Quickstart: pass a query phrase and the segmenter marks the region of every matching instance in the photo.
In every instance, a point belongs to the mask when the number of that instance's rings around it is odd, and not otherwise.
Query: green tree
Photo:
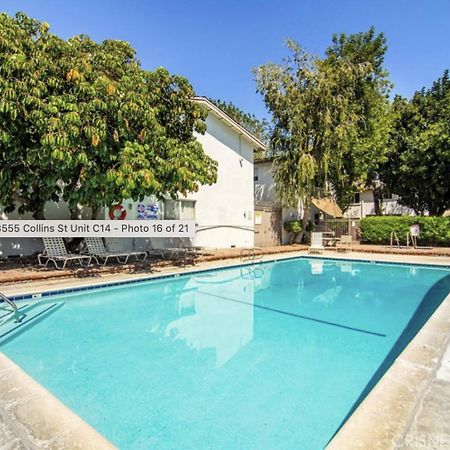
[[[401,196],[398,202],[413,209],[419,214],[427,212],[432,215],[441,215],[450,205],[450,84],[449,72],[445,71],[442,77],[437,80],[429,89],[423,89],[415,93],[411,101],[399,97],[395,98],[393,106],[395,117],[390,139],[390,150],[387,161],[381,171],[381,177],[391,191]]]
[[[326,51],[326,60],[332,65],[341,60],[364,65],[368,68],[366,73],[357,79],[354,88],[354,100],[359,108],[358,115],[358,130],[356,139],[350,143],[344,156],[341,167],[334,167],[341,172],[333,175],[333,179],[338,181],[334,186],[338,201],[345,209],[354,193],[365,187],[373,188],[376,214],[381,214],[382,186],[379,182],[378,178],[379,165],[385,162],[387,158],[389,133],[392,123],[392,116],[390,110],[389,94],[391,85],[388,79],[388,73],[384,66],[384,57],[387,50],[386,38],[383,33],[377,34],[373,26],[368,31],[349,35],[344,33],[333,35],[332,44]]]
[[[42,218],[44,205],[47,200],[57,201],[61,192],[61,185],[58,181],[58,166],[52,170],[51,155],[41,146],[41,140],[48,121],[51,107],[46,100],[62,81],[55,77],[55,67],[52,63],[53,56],[57,55],[63,45],[62,41],[48,33],[48,25],[31,19],[20,13],[13,19],[1,13],[0,20],[0,195],[0,202],[7,212],[14,210],[17,203],[19,207],[19,212],[32,211],[36,219]]]
[[[138,200],[147,195],[176,195],[198,190],[199,184],[212,184],[216,178],[216,163],[204,154],[201,144],[194,138],[194,132],[205,132],[205,112],[191,100],[194,95],[193,89],[186,79],[172,75],[162,68],[152,72],[143,70],[136,59],[134,50],[127,42],[108,40],[97,44],[85,35],[64,41],[48,32],[48,26],[21,14],[12,19],[3,13],[0,17],[0,88],[3,94],[0,106],[0,138],[2,143],[0,177],[0,202],[9,212],[19,203],[19,212],[32,211],[36,218],[42,218],[45,201],[62,198],[67,201],[73,218],[80,218],[81,205],[91,207],[95,216],[97,210],[128,198]]]
[[[275,168],[274,175],[276,188],[282,203],[287,206],[297,207],[299,203],[303,203],[302,237],[309,220],[309,209],[311,196],[330,194],[331,187],[342,182],[342,168],[349,151],[358,137],[362,111],[357,102],[356,89],[361,79],[366,77],[370,71],[370,66],[365,63],[355,62],[347,58],[335,58],[333,61],[311,57],[294,41],[287,41],[292,53],[283,65],[271,64],[261,66],[255,70],[259,91],[263,94],[265,102],[272,115],[274,126],[271,143],[275,151]]]

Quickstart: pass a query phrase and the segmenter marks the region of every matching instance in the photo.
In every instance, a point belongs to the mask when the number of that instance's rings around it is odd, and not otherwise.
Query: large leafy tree
[[[428,212],[432,215],[441,215],[450,205],[450,81],[449,72],[445,71],[442,77],[432,84],[432,88],[419,90],[410,101],[400,97],[395,98],[393,106],[395,118],[390,140],[390,150],[387,161],[383,166],[381,173],[382,179],[392,192],[400,196],[399,202],[413,209],[419,214]]]
[[[384,67],[384,57],[387,50],[386,38],[383,33],[377,34],[373,26],[368,31],[349,35],[343,33],[332,36],[332,45],[326,50],[326,61],[332,65],[339,61],[347,61],[357,64],[365,65],[367,69],[365,73],[356,80],[354,87],[354,99],[359,109],[358,113],[357,136],[349,145],[343,157],[342,166],[333,168],[341,172],[333,174],[335,192],[339,203],[346,208],[353,193],[365,187],[372,187],[374,194],[374,201],[377,214],[381,214],[382,185],[379,181],[379,166],[387,160],[389,132],[392,124],[392,117],[390,109],[389,94],[391,86],[387,71]]]
[[[20,13],[14,20],[3,13],[0,17],[0,190],[0,202],[7,212],[14,210],[16,204],[19,204],[19,212],[32,211],[36,218],[41,218],[46,200],[58,200],[62,185],[57,183],[58,177],[52,175],[59,173],[59,166],[53,169],[50,155],[40,143],[53,106],[46,100],[62,81],[55,78],[55,67],[52,63],[53,56],[58,54],[64,44],[59,39],[48,34],[48,26],[28,18]]]
[[[197,190],[200,184],[214,183],[216,176],[216,163],[204,154],[201,144],[194,138],[194,131],[205,132],[205,112],[190,99],[195,95],[186,78],[170,75],[164,68],[151,72],[143,70],[136,59],[134,49],[126,42],[109,40],[97,44],[86,36],[79,36],[65,41],[49,33],[47,25],[20,14],[13,18],[3,14],[0,18],[0,88],[3,94],[0,109],[1,164],[0,169],[0,202],[9,212],[19,205],[19,212],[32,211],[36,218],[43,218],[44,202],[61,198],[67,201],[73,218],[79,218],[81,206],[90,206],[95,214],[101,206],[108,206],[127,198],[140,199],[146,195],[172,196]]]
[[[274,126],[271,143],[276,153],[274,178],[279,197],[284,205],[297,207],[300,202],[304,205],[303,232],[309,220],[309,206],[312,195],[329,195],[332,186],[341,183],[343,175],[342,169],[349,151],[357,140],[363,113],[357,101],[357,88],[361,80],[369,75],[371,68],[369,64],[342,57],[331,60],[315,58],[307,54],[299,45],[292,41],[287,41],[292,55],[282,64],[268,64],[255,69],[259,92],[263,94],[265,102],[272,115]]]

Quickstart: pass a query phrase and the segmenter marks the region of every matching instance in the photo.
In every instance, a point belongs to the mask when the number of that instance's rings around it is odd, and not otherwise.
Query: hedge
[[[450,246],[450,217],[426,216],[417,216],[413,217],[407,216],[371,216],[363,218],[360,222],[361,242],[375,244],[385,244],[389,243],[392,230],[396,230],[395,231],[401,244],[405,244],[410,225],[415,224],[420,224],[420,234],[418,238],[418,245],[431,245]]]

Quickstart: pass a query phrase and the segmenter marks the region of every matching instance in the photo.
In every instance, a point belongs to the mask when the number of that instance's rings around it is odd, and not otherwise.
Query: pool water
[[[11,333],[3,340],[2,351],[120,449],[243,450],[322,449],[357,405],[450,291],[450,271],[446,268],[394,265],[298,258],[240,268],[231,268],[52,297],[50,302],[62,302],[62,306],[19,333]]]

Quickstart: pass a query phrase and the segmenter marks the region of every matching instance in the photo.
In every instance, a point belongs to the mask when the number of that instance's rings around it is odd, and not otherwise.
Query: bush
[[[410,225],[418,223],[420,227],[420,233],[418,240],[418,245],[433,245],[450,246],[450,217],[424,216],[417,216],[413,217],[407,216],[374,216],[361,219],[360,224],[361,240],[363,243],[380,244],[386,244],[390,242],[390,234],[394,229],[402,245],[406,243],[406,239]]]
[[[302,230],[302,226],[299,220],[291,220],[289,221],[284,222],[284,229],[288,232],[294,233],[298,233]]]

